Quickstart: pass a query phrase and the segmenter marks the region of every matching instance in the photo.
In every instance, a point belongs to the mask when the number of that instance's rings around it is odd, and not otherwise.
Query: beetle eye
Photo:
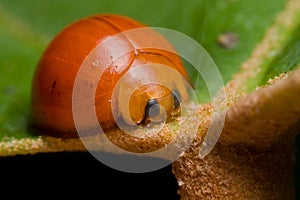
[[[145,113],[144,118],[141,122],[142,124],[146,125],[150,123],[150,121],[155,122],[162,122],[165,117],[163,110],[161,109],[159,104],[157,100],[155,99],[149,99],[146,105],[145,109]]]
[[[160,115],[160,107],[157,100],[155,99],[149,99],[146,105],[145,109],[145,113],[146,117],[148,117],[152,118],[156,117]]]
[[[173,110],[172,115],[177,115],[180,111],[180,107],[181,97],[179,91],[175,89],[173,89],[172,92],[173,99],[174,105],[174,112]]]
[[[180,105],[181,98],[179,93],[178,90],[174,89],[172,90],[172,94],[174,102],[174,109],[177,109]]]

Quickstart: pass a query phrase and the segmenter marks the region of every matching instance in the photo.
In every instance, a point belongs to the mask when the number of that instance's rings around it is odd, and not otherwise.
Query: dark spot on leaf
[[[220,46],[226,49],[233,49],[238,43],[238,35],[236,33],[230,32],[226,32],[221,34],[218,36],[218,42]]]
[[[11,85],[7,86],[4,90],[4,94],[7,95],[13,95],[15,92],[15,86]]]

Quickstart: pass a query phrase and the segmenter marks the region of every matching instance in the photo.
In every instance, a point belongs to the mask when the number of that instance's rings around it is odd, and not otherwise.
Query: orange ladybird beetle
[[[104,39],[124,31],[147,26],[130,18],[123,16],[111,14],[101,14],[87,17],[74,22],[59,33],[51,42],[42,56],[38,64],[34,75],[32,89],[31,120],[31,127],[41,133],[57,137],[67,138],[78,137],[72,113],[72,92],[76,76],[83,61],[96,46]],[[112,112],[111,103],[112,92],[118,80],[131,68],[144,63],[147,64],[156,63],[165,65],[176,70],[184,77],[188,80],[188,76],[183,66],[179,56],[169,51],[158,49],[145,48],[122,55],[126,59],[121,59],[112,66],[107,66],[97,86],[95,98],[95,109],[98,121],[103,130],[107,130],[115,127],[116,125]],[[152,119],[159,115],[159,105],[164,106],[169,117],[178,111],[183,93],[187,93],[183,89],[177,88],[168,88],[162,85],[156,84],[148,84],[136,90],[133,94],[130,100],[129,105],[130,116],[120,116],[124,118],[130,117],[133,122],[139,125],[147,123],[150,114]],[[161,35],[155,32],[155,34],[145,34],[144,39],[153,41],[157,43],[166,43],[171,46]],[[150,113],[148,108],[153,107],[158,107]],[[132,45],[132,41],[124,39],[128,45]],[[150,75],[151,71],[145,71],[145,76]],[[119,70],[110,70],[117,67]]]

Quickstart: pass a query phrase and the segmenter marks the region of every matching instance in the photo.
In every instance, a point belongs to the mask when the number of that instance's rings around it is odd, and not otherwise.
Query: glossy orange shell
[[[32,90],[32,121],[33,127],[41,133],[48,134],[58,137],[76,137],[77,133],[75,127],[72,112],[72,91],[77,73],[82,63],[89,53],[106,37],[128,30],[146,26],[134,20],[120,15],[105,14],[107,15],[97,15],[78,20],[67,27],[63,30],[54,38],[45,51],[40,60],[34,75]],[[111,106],[109,101],[111,97],[113,88],[119,79],[129,68],[141,63],[149,63],[153,62],[158,63],[165,64],[175,69],[187,78],[187,74],[178,56],[167,51],[154,49],[144,49],[136,53],[133,52],[126,55],[127,59],[120,59],[128,62],[120,63],[118,73],[111,73],[111,70],[106,70],[103,75],[97,86],[95,101],[98,120],[104,130],[114,127],[115,123],[112,115]],[[158,33],[156,38],[155,34],[150,39],[154,41],[163,39]]]

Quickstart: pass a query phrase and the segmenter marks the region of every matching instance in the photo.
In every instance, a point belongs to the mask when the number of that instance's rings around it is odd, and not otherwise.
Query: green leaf
[[[268,80],[274,78],[274,77],[279,75],[282,73],[286,73],[293,70],[300,62],[300,28],[299,28],[295,31],[297,31],[292,39],[292,41],[287,44],[279,54],[275,57],[262,74],[260,85],[264,85]]]
[[[102,1],[94,0],[88,1],[54,0],[37,1],[33,0],[20,1],[0,0],[0,72],[1,76],[0,83],[0,141],[0,155],[6,155],[31,152],[35,147],[34,152],[62,150],[60,142],[56,140],[47,140],[28,132],[27,128],[30,100],[31,81],[36,64],[46,46],[59,31],[70,23],[80,18],[97,13],[114,13],[127,15],[150,26],[174,29],[188,35],[196,40],[205,47],[215,61],[221,72],[226,84],[238,70],[242,63],[250,57],[252,51],[263,37],[268,27],[272,25],[276,16],[284,7],[285,0],[254,0],[250,1],[234,0],[221,1],[217,0],[195,0],[191,1],[169,0],[164,1],[154,0],[150,2],[145,0],[137,1],[133,0],[127,1]],[[225,32],[234,32],[238,37],[237,46],[231,49],[226,49],[218,44],[217,37]],[[34,147],[24,145],[11,151],[6,148],[11,148],[8,144],[18,141],[27,141],[36,142],[42,146]],[[205,89],[200,88],[198,94],[204,102],[210,98]],[[191,78],[195,81],[197,77],[193,76],[193,70],[187,66]],[[286,34],[285,38],[291,38],[291,34]],[[278,67],[280,67],[280,59],[278,59]],[[282,58],[286,55],[283,51]],[[267,75],[274,72],[266,72]],[[53,142],[58,145],[51,145]]]

